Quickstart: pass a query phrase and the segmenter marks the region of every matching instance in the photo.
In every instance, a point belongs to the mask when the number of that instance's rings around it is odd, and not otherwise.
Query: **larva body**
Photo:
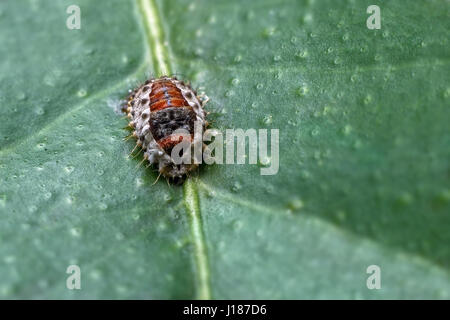
[[[145,158],[152,164],[157,165],[160,173],[167,178],[180,181],[188,173],[197,167],[197,164],[175,164],[171,156],[172,149],[179,143],[186,140],[193,144],[194,134],[194,122],[198,121],[204,130],[206,123],[206,114],[203,108],[204,102],[198,98],[195,91],[187,84],[175,78],[163,76],[159,78],[148,80],[129,95],[126,112],[131,121],[129,125],[133,130],[133,135],[137,140],[137,145],[143,149]],[[185,129],[191,136],[181,136],[174,132],[179,129]]]

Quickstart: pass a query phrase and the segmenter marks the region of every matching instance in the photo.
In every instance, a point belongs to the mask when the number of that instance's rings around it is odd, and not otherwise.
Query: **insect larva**
[[[198,164],[175,164],[171,156],[172,149],[179,143],[183,141],[193,142],[195,121],[201,124],[203,131],[207,125],[206,114],[203,107],[206,102],[198,98],[195,91],[187,84],[173,77],[162,77],[148,80],[130,94],[126,108],[127,115],[130,119],[129,127],[133,129],[132,135],[137,141],[137,145],[144,150],[144,159],[157,166],[160,174],[176,182],[181,182],[188,173],[198,167]],[[189,132],[190,136],[173,133],[180,128]]]

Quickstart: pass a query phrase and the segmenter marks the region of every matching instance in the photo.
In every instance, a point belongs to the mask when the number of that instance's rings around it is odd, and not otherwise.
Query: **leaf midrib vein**
[[[192,178],[188,178],[183,187],[183,196],[189,224],[194,250],[194,257],[197,280],[196,285],[197,299],[211,299],[210,276],[206,246],[204,235],[197,187]],[[144,23],[147,34],[147,45],[149,46],[153,62],[153,69],[157,76],[170,75],[172,69],[170,63],[170,56],[164,41],[163,28],[157,6],[154,0],[139,0],[139,7]]]

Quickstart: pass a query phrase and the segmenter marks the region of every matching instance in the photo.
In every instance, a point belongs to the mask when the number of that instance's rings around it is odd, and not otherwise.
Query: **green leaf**
[[[368,1],[274,1],[202,0],[76,1],[81,10],[81,30],[68,30],[66,9],[72,2],[43,0],[17,1],[9,0],[0,3],[0,172],[0,298],[132,298],[165,299],[195,298],[272,299],[324,298],[355,299],[450,298],[450,194],[449,73],[448,38],[450,6],[446,1],[393,1],[381,3],[381,30],[369,30],[366,25]],[[158,173],[154,168],[137,167],[143,157],[128,158],[134,143],[124,140],[126,120],[119,113],[121,99],[148,76],[174,72],[210,96],[209,109],[215,129],[280,129],[279,173],[268,177],[260,174],[261,165],[205,165],[181,187],[168,185],[162,179],[153,185]],[[81,267],[81,290],[66,289],[66,268],[73,263]],[[381,290],[368,290],[366,268],[372,264],[381,267]]]

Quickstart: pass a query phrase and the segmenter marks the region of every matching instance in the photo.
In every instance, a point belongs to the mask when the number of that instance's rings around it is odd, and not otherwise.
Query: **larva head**
[[[176,164],[172,163],[160,168],[160,170],[161,174],[165,177],[170,179],[174,184],[178,184],[183,183],[185,179],[187,174],[197,168],[199,166],[196,164]]]

